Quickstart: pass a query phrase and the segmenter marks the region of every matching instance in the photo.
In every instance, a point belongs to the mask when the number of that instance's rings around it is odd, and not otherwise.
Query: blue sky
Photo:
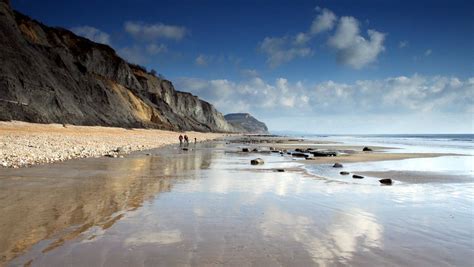
[[[249,112],[266,122],[272,130],[299,130],[303,132],[330,133],[382,133],[473,132],[474,70],[474,3],[469,1],[246,1],[40,1],[12,0],[14,8],[48,25],[64,27],[96,41],[110,44],[122,57],[155,70],[174,82],[178,89],[191,92],[213,103],[222,112]]]

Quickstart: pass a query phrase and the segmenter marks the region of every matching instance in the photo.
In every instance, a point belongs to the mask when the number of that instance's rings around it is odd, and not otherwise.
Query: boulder
[[[352,178],[357,179],[363,179],[364,177],[363,176],[354,174],[352,177]]]
[[[334,163],[333,167],[336,168],[341,168],[344,166],[340,163],[336,163],[338,162]]]
[[[364,147],[362,151],[368,152],[373,151],[372,149],[368,147]]]
[[[392,185],[393,181],[390,179],[381,179],[378,181],[382,184],[387,185]]]
[[[249,152],[249,149],[247,148],[242,148],[242,152]]]
[[[254,152],[258,152],[258,150],[259,149],[255,148],[251,151]]]
[[[259,165],[264,164],[264,163],[263,159],[259,158],[257,158],[250,161],[251,165]]]
[[[295,152],[291,154],[293,157],[308,158],[309,156],[308,154],[297,152]]]
[[[340,175],[349,175],[350,173],[346,171],[342,171],[341,170]]]
[[[186,148],[182,148],[183,151],[188,151],[189,149],[185,147]]]
[[[310,153],[315,157],[326,157],[337,156],[337,153],[333,151],[311,151]]]
[[[283,169],[276,169],[277,172],[285,172],[285,170]]]

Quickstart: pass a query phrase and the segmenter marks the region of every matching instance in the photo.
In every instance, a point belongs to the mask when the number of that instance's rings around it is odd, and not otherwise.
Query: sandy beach
[[[0,167],[10,167],[15,168],[29,166],[37,164],[63,161],[76,158],[99,157],[106,155],[116,157],[135,151],[151,149],[171,144],[179,143],[178,136],[182,134],[187,134],[193,144],[196,137],[199,142],[223,137],[227,134],[213,133],[189,132],[183,133],[150,129],[129,129],[109,127],[89,126],[79,126],[56,124],[42,124],[15,121],[11,122],[0,122]]]
[[[448,265],[467,266],[472,256],[472,200],[468,197],[472,189],[472,180],[436,172],[386,171],[381,167],[413,160],[428,161],[460,156],[447,153],[395,153],[393,147],[371,146],[375,151],[363,152],[361,146],[322,141],[293,140],[286,137],[249,137],[234,136],[214,141],[192,144],[186,152],[178,144],[141,151],[141,143],[134,143],[140,149],[116,158],[102,156],[68,160],[51,164],[41,164],[25,168],[3,168],[0,172],[0,236],[0,266],[77,266],[183,265],[214,266],[282,265],[287,266],[347,265],[371,266],[392,265],[437,265],[440,261]],[[132,142],[136,130],[82,128],[67,136],[92,143],[107,139],[113,149],[122,133],[131,133],[122,142]],[[274,152],[270,149],[289,149],[293,147],[345,151],[341,156],[308,160]],[[356,179],[338,174],[340,170],[380,178],[392,178],[396,182],[391,186],[380,186],[378,179]],[[34,134],[50,143],[72,128],[55,125],[51,135]],[[157,131],[137,130],[145,141],[157,137]],[[10,136],[30,136],[27,128],[19,131],[10,128]],[[265,164],[251,165],[250,160],[260,157]],[[344,162],[344,168],[332,168],[333,161]],[[242,152],[242,148],[255,149],[259,152]],[[171,142],[176,133],[165,133]],[[361,165],[372,171],[356,171]],[[223,137],[217,134],[211,138]]]

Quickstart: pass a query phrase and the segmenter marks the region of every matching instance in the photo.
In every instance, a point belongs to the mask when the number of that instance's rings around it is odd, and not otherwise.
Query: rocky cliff
[[[128,63],[119,57],[111,47],[80,37],[65,29],[48,27],[13,10],[8,0],[0,0],[0,120],[18,120],[43,123],[62,123],[82,125],[99,125],[125,127],[147,127],[164,129],[231,132],[235,130],[212,105],[188,93],[176,91],[171,82],[152,75],[142,68]]]
[[[259,121],[248,113],[231,113],[233,114],[229,114],[225,115],[225,118],[237,131],[242,132],[262,134],[269,134],[268,129],[264,122]]]

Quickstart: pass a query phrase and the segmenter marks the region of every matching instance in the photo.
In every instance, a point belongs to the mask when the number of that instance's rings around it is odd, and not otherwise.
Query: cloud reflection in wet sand
[[[0,265],[33,247],[30,257],[36,257],[32,254],[47,253],[63,245],[67,242],[79,238],[84,233],[89,232],[90,242],[100,239],[107,229],[122,219],[126,212],[140,208],[146,200],[151,200],[161,192],[169,192],[175,182],[180,180],[167,179],[171,174],[180,178],[187,178],[179,174],[187,171],[207,168],[210,161],[211,153],[165,157],[158,156],[152,157],[143,156],[120,159],[87,159],[23,169],[8,169],[1,172],[0,179],[0,213]],[[153,236],[156,240],[161,236]],[[168,238],[168,242],[173,238]]]
[[[286,242],[291,241],[298,242],[311,255],[314,262],[322,266],[331,265],[335,263],[339,263],[348,264],[354,253],[366,248],[382,247],[382,237],[383,227],[377,223],[373,215],[360,209],[353,209],[344,213],[340,213],[333,217],[329,223],[327,228],[322,228],[320,223],[309,217],[290,213],[274,206],[267,209],[263,221],[259,226],[265,237],[274,238],[289,238]]]

